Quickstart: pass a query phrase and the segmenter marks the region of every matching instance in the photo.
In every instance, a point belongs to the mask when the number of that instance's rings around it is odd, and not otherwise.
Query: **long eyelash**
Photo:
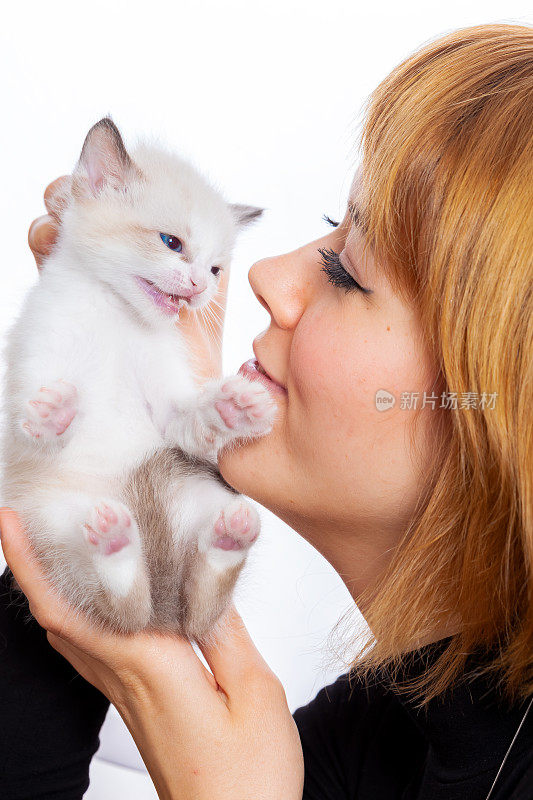
[[[324,214],[322,218],[325,222],[333,227],[338,227],[339,223],[333,220],[326,214]]]
[[[343,267],[339,258],[339,254],[331,249],[319,248],[318,251],[321,256],[322,270],[328,277],[328,281],[337,287],[344,288],[347,292],[356,290],[360,291],[364,294],[371,294],[372,290],[362,287]]]

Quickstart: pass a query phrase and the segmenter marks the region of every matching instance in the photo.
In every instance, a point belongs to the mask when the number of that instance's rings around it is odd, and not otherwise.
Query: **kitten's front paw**
[[[237,375],[226,380],[220,387],[214,406],[225,427],[233,432],[235,437],[257,437],[267,434],[272,428],[276,410],[276,405],[267,389],[241,376]]]
[[[26,406],[26,415],[22,422],[22,430],[30,437],[50,441],[61,435],[69,426],[77,413],[78,407],[77,389],[74,385],[63,380],[53,382],[47,387],[41,387],[35,398],[29,401]]]
[[[119,552],[130,543],[136,532],[130,512],[122,503],[115,501],[101,501],[92,508],[87,521],[83,526],[86,535],[86,539],[94,552],[108,556]]]

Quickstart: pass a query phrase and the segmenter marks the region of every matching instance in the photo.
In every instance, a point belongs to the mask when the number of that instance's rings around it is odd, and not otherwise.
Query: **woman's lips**
[[[137,275],[136,277],[137,282],[142,289],[164,313],[168,315],[173,315],[178,314],[180,309],[187,300],[179,295],[167,294],[153,283]]]
[[[273,393],[286,395],[287,393],[285,388],[271,379],[265,372],[263,368],[256,358],[251,358],[239,367],[238,373],[253,380],[255,380],[263,384],[267,389]]]

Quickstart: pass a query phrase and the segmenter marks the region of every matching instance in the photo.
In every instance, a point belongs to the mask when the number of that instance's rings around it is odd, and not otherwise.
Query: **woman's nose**
[[[249,282],[258,300],[269,313],[276,324],[279,328],[290,330],[297,325],[306,305],[305,287],[302,283],[298,268],[298,261],[296,253],[290,253],[285,255],[265,258],[255,263],[249,271]]]

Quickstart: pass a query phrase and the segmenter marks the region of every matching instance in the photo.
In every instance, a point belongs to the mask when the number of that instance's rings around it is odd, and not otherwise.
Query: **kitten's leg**
[[[184,409],[179,408],[168,425],[164,434],[167,441],[180,447],[184,452],[197,457],[215,460],[217,452],[225,445],[235,440],[255,438],[267,434],[272,428],[276,410],[276,405],[269,392],[263,386],[240,375],[236,375],[226,379],[211,382],[205,385],[196,402]]]
[[[44,525],[45,537],[38,540],[40,555],[52,574],[54,582],[72,604],[85,608],[98,619],[121,631],[132,632],[145,627],[148,622],[151,608],[149,584],[138,526],[128,508],[117,500],[108,498],[97,499],[83,493],[67,492],[57,494],[39,509],[39,517]]]
[[[62,434],[70,425],[78,410],[78,396],[76,387],[72,384],[60,379],[42,387],[37,393],[35,397],[27,401],[21,420],[21,428],[29,438],[42,440],[46,442],[53,441]]]
[[[172,523],[177,542],[188,540],[190,545],[186,550],[186,564],[183,574],[183,588],[186,610],[183,622],[186,636],[196,639],[202,639],[212,630],[217,620],[229,604],[236,581],[243,566],[250,547],[257,539],[260,529],[259,515],[253,506],[241,496],[224,487],[222,483],[210,477],[197,475],[187,478],[180,491],[181,498],[176,502]]]

